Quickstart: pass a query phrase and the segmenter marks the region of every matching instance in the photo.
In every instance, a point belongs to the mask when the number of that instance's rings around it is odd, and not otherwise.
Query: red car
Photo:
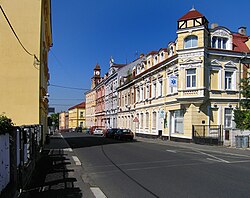
[[[114,139],[125,140],[133,140],[134,136],[134,133],[129,129],[121,129],[117,130],[114,134]]]

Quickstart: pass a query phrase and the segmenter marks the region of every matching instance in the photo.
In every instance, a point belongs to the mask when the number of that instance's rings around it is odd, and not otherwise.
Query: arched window
[[[199,46],[198,45],[198,38],[199,37],[193,35],[186,37],[184,40],[184,46],[185,50],[187,48],[191,48]]]

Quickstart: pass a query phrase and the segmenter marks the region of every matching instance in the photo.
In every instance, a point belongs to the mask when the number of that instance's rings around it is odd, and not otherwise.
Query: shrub
[[[4,115],[0,115],[0,134],[10,133],[13,129],[14,125],[11,119]]]

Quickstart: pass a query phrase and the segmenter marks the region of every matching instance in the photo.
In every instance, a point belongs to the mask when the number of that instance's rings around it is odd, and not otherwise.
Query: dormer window
[[[156,55],[154,59],[154,64],[157,64],[158,63],[158,59]]]
[[[225,49],[227,49],[227,43],[228,39],[227,38],[219,37],[215,37],[215,35],[212,39],[212,48]]]
[[[189,48],[193,48],[198,46],[198,37],[194,35],[193,35],[186,37],[184,40],[184,47],[185,49]]]

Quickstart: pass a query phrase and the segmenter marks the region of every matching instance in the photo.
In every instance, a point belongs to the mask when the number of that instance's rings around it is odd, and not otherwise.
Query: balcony
[[[191,101],[197,103],[203,102],[206,96],[206,88],[199,88],[197,89],[192,89],[178,90],[178,94],[177,101],[181,102],[182,103],[186,103]]]

